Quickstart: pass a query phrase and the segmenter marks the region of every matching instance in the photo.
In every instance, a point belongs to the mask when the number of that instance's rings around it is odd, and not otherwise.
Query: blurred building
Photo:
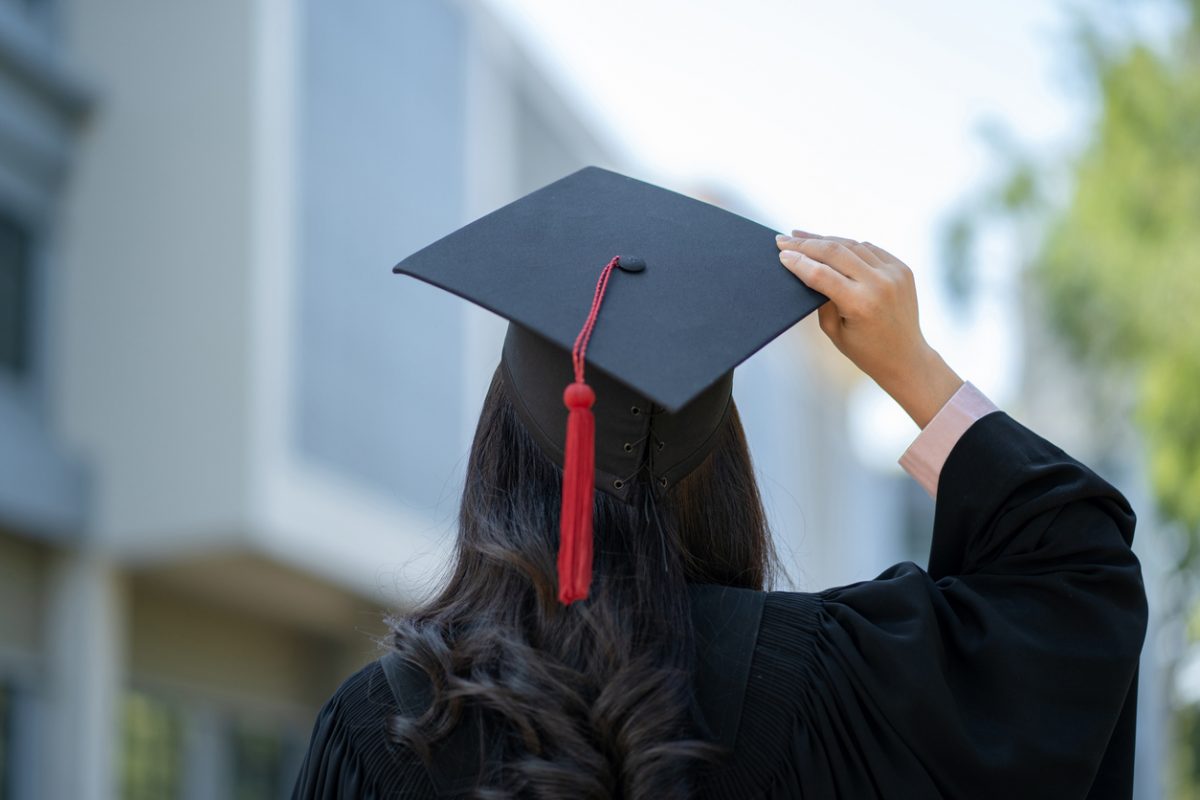
[[[287,794],[316,710],[341,679],[373,656],[383,608],[403,606],[432,584],[446,553],[465,453],[503,335],[503,322],[427,286],[389,275],[392,262],[474,217],[587,163],[623,167],[623,160],[479,2],[432,0],[338,4],[331,0],[177,3],[0,0],[0,800],[44,798],[275,798]],[[823,362],[814,328],[801,326],[741,369],[737,391],[777,531],[798,589],[861,578],[899,558],[924,559],[897,534],[906,504],[891,480],[865,474],[844,448],[845,399],[852,377]],[[854,502],[868,481],[880,485],[879,504]]]

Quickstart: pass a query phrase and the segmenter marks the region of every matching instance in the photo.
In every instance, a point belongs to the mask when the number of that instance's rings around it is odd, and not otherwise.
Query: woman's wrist
[[[946,363],[936,351],[927,345],[894,376],[877,382],[904,410],[920,428],[924,429],[929,422],[960,388],[964,382]]]

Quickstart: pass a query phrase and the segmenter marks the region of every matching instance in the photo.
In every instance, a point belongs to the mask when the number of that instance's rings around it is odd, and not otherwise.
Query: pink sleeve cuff
[[[965,382],[937,413],[899,459],[899,465],[935,499],[941,470],[949,454],[959,439],[976,420],[999,409],[970,382]]]

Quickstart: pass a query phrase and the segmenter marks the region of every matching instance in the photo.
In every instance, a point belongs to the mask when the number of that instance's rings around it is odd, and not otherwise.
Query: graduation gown
[[[941,471],[928,571],[911,562],[898,563],[872,579],[815,592],[758,592],[709,585],[691,588],[697,645],[696,712],[713,738],[731,744],[732,755],[697,782],[698,798],[1130,798],[1132,791],[1138,661],[1149,614],[1139,562],[1131,550],[1135,517],[1121,494],[1083,465],[999,411],[975,422],[955,445]],[[293,798],[427,798],[460,796],[472,786],[471,765],[451,743],[428,767],[386,735],[387,717],[427,702],[427,685],[393,658],[383,658],[347,679],[319,713]]]

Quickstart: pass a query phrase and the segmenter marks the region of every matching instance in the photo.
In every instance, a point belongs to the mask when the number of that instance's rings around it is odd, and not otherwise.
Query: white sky
[[[1045,148],[1076,139],[1088,112],[1073,77],[1073,54],[1065,48],[1066,19],[1056,4],[1040,0],[963,4],[930,0],[827,2],[784,0],[605,0],[489,0],[588,119],[627,152],[639,174],[684,188],[710,182],[746,199],[766,224],[873,241],[908,263],[917,274],[925,335],[958,371],[1003,405],[1016,386],[1016,321],[1007,298],[1014,266],[1000,251],[984,263],[984,289],[969,318],[953,313],[940,284],[938,258],[943,219],[997,169],[977,130],[984,120],[999,120],[1023,142]],[[856,400],[854,441],[871,463],[890,465],[917,430],[902,412],[870,385]]]

